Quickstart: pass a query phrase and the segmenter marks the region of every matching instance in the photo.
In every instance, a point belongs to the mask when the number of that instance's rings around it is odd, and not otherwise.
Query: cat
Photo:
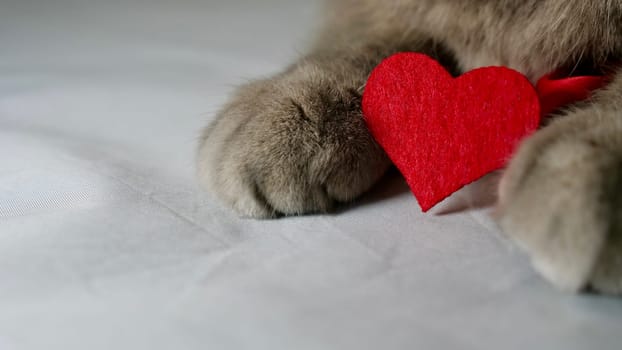
[[[203,133],[199,146],[197,168],[201,183],[242,216],[257,218],[328,212],[336,203],[351,201],[369,189],[385,172],[390,165],[389,159],[369,134],[362,118],[361,97],[367,78],[374,67],[391,54],[407,51],[423,53],[435,58],[455,74],[486,66],[506,66],[521,72],[533,82],[547,73],[560,69],[608,70],[612,77],[607,87],[595,93],[590,100],[565,109],[521,145],[504,173],[499,187],[498,222],[503,231],[525,248],[537,270],[559,288],[573,292],[588,290],[611,294],[622,294],[622,70],[615,65],[622,60],[622,0],[333,0],[326,3],[325,24],[306,55],[276,76],[242,86]]]

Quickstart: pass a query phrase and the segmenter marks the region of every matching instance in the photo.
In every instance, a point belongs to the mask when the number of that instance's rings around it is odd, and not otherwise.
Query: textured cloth
[[[534,86],[520,73],[504,67],[485,67],[468,72],[455,79],[438,62],[426,55],[418,53],[398,53],[384,60],[371,74],[366,84],[362,105],[366,123],[372,135],[403,175],[421,207],[426,212],[458,190],[492,172],[504,168],[521,141],[535,132],[540,124],[540,102]]]
[[[313,27],[316,3],[302,0],[154,1],[1,0],[0,15],[0,350],[268,349],[272,350],[353,349],[619,349],[622,329],[622,304],[618,299],[561,294],[532,271],[526,258],[502,237],[484,208],[481,194],[491,190],[484,181],[470,187],[441,204],[444,215],[422,215],[403,180],[393,173],[361,201],[332,215],[290,218],[273,221],[241,220],[196,186],[193,164],[197,136],[237,83],[274,73],[297,56],[306,33]]]

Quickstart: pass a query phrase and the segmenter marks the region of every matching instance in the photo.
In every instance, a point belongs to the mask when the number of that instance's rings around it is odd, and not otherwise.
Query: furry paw
[[[537,270],[555,285],[566,290],[579,291],[588,288],[605,293],[618,294],[622,293],[622,187],[622,155],[615,152],[616,147],[611,147],[611,138],[605,130],[595,130],[568,117],[544,129],[523,145],[504,176],[500,188],[499,224],[507,234],[525,248]]]
[[[204,131],[198,154],[198,171],[200,180],[209,191],[216,194],[242,216],[259,218],[329,211],[336,202],[350,201],[371,187],[389,166],[389,160],[369,134],[361,116],[359,87],[365,82],[345,79],[306,62],[275,78],[257,82],[242,87],[213,123]]]

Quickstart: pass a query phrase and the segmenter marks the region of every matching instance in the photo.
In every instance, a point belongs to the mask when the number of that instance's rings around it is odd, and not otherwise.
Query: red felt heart
[[[515,150],[520,140],[534,132],[540,124],[540,102],[534,87],[522,74],[504,67],[488,67],[474,70],[454,79],[439,63],[427,56],[415,53],[401,53],[386,59],[372,73],[367,83],[363,99],[363,110],[366,122],[372,134],[404,176],[423,210],[427,211],[457,190],[490,172],[503,167]]]

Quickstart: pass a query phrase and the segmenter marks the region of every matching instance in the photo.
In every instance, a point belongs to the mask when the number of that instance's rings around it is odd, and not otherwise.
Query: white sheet
[[[537,277],[522,254],[502,238],[485,209],[471,209],[445,215],[422,215],[401,180],[395,174],[357,204],[333,215],[290,218],[274,221],[240,220],[197,187],[193,174],[193,153],[198,133],[222,103],[233,85],[274,72],[296,57],[313,22],[316,3],[299,0],[159,1],[1,0],[0,5],[0,349],[411,349],[619,349],[622,331],[622,303],[614,298],[564,295]],[[471,203],[469,192],[463,192],[442,205],[448,210]]]

